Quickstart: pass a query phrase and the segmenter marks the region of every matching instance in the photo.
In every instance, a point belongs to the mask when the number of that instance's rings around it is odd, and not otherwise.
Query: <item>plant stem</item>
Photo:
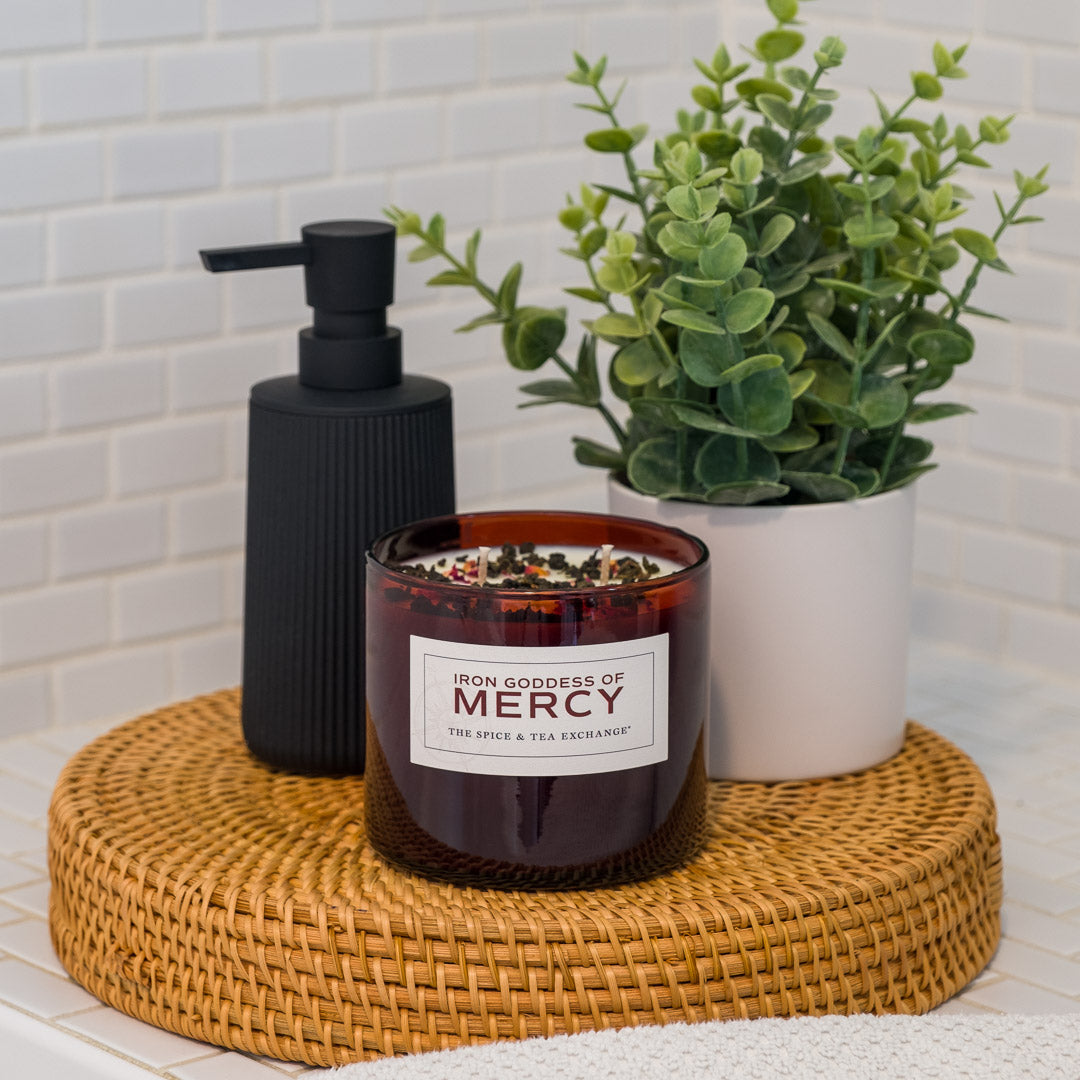
[[[419,232],[421,240],[442,256],[457,270],[469,277],[472,285],[481,296],[488,301],[499,315],[509,319],[513,317],[514,310],[507,311],[501,307],[496,292],[479,279],[466,265],[459,260],[442,244],[438,242],[429,233]],[[608,425],[616,439],[621,450],[626,450],[627,434],[603,401],[599,399],[594,406]],[[581,385],[577,371],[556,352],[551,358],[575,385]]]
[[[648,219],[648,210],[644,191],[642,187],[639,174],[630,151],[626,150],[621,153],[627,175],[632,187],[636,202],[644,219]],[[614,104],[610,102],[599,83],[594,83],[593,88],[598,98],[604,113],[608,118],[612,126],[616,128],[620,127],[614,112]]]
[[[814,72],[809,85],[803,93],[800,103],[795,114],[795,123],[789,134],[780,156],[781,162],[781,172],[790,165],[790,159],[798,140],[799,126],[809,105],[811,96],[818,81],[826,69],[819,65]]]
[[[875,136],[873,144],[875,148],[880,147],[893,125],[902,115],[917,99],[917,95],[912,93],[883,124]],[[847,177],[847,181],[851,182],[860,171],[852,167]]]
[[[890,442],[888,446],[879,471],[879,489],[885,486],[902,437],[904,432],[905,422],[902,420],[893,427]],[[913,401],[916,396],[920,393],[929,375],[929,371],[925,370],[920,373],[909,394],[909,401]]]
[[[861,390],[862,367],[865,360],[870,314],[870,299],[864,298],[860,302],[857,320],[851,391],[849,402],[852,409],[857,409]],[[832,469],[833,475],[840,475],[846,458],[852,432],[851,427],[844,427],[839,438]],[[867,247],[862,250],[862,285],[873,278],[875,263],[874,248]],[[865,167],[862,171],[863,187],[867,197],[864,203],[864,219],[869,227],[873,221],[873,207],[869,197],[870,174]]]
[[[618,421],[602,400],[590,407],[596,408],[607,424],[618,442],[620,450],[625,450],[627,441],[627,434]],[[559,367],[575,384],[580,384],[576,370],[556,352],[551,358]]]
[[[977,284],[979,276],[983,268],[987,264],[985,260],[977,259],[969,274],[960,293],[952,302],[952,309],[949,320],[953,325],[957,322],[961,313]],[[1027,198],[1021,193],[1002,219],[991,239],[996,243],[1012,223]],[[944,315],[947,306],[939,313]]]
[[[593,286],[597,292],[602,294],[604,299],[601,301],[610,313],[614,313],[617,310],[612,303],[608,292],[599,285],[591,259],[591,255],[583,260],[585,264],[588,276]],[[579,231],[576,235],[580,243],[581,232]]]

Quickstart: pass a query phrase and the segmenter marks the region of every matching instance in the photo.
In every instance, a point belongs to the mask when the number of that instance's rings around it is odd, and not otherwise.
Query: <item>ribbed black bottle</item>
[[[454,512],[451,395],[445,383],[408,375],[392,391],[351,392],[317,390],[300,385],[295,377],[276,378],[253,386],[250,405],[242,720],[245,740],[254,754],[272,764],[305,771],[362,772],[364,767],[365,549],[374,536],[418,518]]]
[[[387,308],[394,300],[395,230],[385,222],[347,220],[304,225],[300,242],[203,251],[203,264],[213,272],[302,264],[307,303],[313,308],[313,324],[298,333],[299,374],[256,383],[250,397],[242,708],[243,733],[249,749],[267,763],[297,770],[332,773],[363,772],[365,761],[365,551],[379,534],[413,520],[452,513],[455,507],[450,387],[432,378],[402,375],[402,342],[400,330],[387,324]]]

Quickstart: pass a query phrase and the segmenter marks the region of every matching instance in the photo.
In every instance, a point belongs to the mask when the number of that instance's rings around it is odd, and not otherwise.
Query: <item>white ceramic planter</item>
[[[895,754],[903,744],[915,495],[912,485],[878,496],[844,502],[775,507],[729,507],[660,500],[639,494],[612,480],[609,484],[609,509],[613,514],[644,518],[680,528],[703,539],[711,552],[711,717],[707,739],[708,768],[711,778],[772,781],[836,775],[876,765]]]

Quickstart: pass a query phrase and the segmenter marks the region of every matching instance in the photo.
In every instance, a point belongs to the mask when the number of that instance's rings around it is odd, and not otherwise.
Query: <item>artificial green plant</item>
[[[931,442],[908,433],[910,426],[970,411],[966,406],[923,396],[942,387],[975,350],[968,317],[989,315],[970,303],[983,269],[1008,272],[996,244],[1013,225],[1040,219],[1022,213],[1025,203],[1045,190],[1045,168],[1032,177],[1015,173],[1016,193],[1008,204],[994,193],[1000,220],[992,236],[955,224],[972,197],[955,179],[962,170],[987,168],[981,148],[1007,141],[1010,118],[983,117],[976,133],[941,116],[929,122],[908,114],[912,105],[940,98],[944,80],[963,77],[964,48],[933,47],[933,72],[913,72],[911,94],[893,110],[875,96],[881,123],[828,143],[822,133],[838,93],[825,84],[846,53],[839,38],[825,37],[807,68],[788,63],[804,45],[796,0],[765,0],[777,23],[747,51],[761,69],[753,74],[721,45],[710,62],[694,61],[706,80],[691,91],[698,110],[678,112],[677,129],[654,142],[652,168],[642,168],[633,154],[648,134],[643,124],[624,128],[615,114],[623,87],[610,98],[604,88],[605,58],[592,65],[579,55],[569,79],[594,95],[580,106],[602,115],[610,124],[584,136],[590,150],[623,158],[626,187],[582,183],[579,202],[569,197],[558,218],[574,238],[564,252],[581,263],[585,281],[565,291],[596,306],[572,363],[562,353],[567,332],[566,310],[519,305],[520,262],[493,288],[477,276],[478,229],[459,258],[446,247],[444,219],[391,208],[387,213],[401,233],[421,240],[409,259],[441,258],[450,264],[428,284],[472,287],[490,308],[460,330],[500,324],[507,360],[526,372],[553,362],[561,374],[523,385],[529,405],[566,402],[599,410],[611,431],[612,445],[575,437],[578,461],[616,471],[640,492],[665,498],[736,504],[846,500],[898,488],[931,469]],[[597,360],[597,341],[613,345],[605,383],[624,407],[609,407]]]

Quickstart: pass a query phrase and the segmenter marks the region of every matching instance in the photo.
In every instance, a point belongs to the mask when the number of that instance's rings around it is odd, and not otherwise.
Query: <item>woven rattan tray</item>
[[[363,835],[363,780],[298,776],[263,766],[245,751],[237,719],[238,697],[232,691],[187,702],[124,724],[74,756],[57,784],[50,812],[51,929],[58,954],[75,979],[108,1004],[162,1028],[231,1048],[323,1065],[479,1042],[646,1023],[820,1013],[925,1012],[962,988],[990,960],[999,936],[1001,870],[992,799],[978,768],[949,742],[913,723],[901,755],[879,768],[833,780],[782,784],[711,784],[709,838],[702,854],[683,869],[643,883],[593,891],[524,893],[476,890],[431,882],[396,870],[376,857]]]

